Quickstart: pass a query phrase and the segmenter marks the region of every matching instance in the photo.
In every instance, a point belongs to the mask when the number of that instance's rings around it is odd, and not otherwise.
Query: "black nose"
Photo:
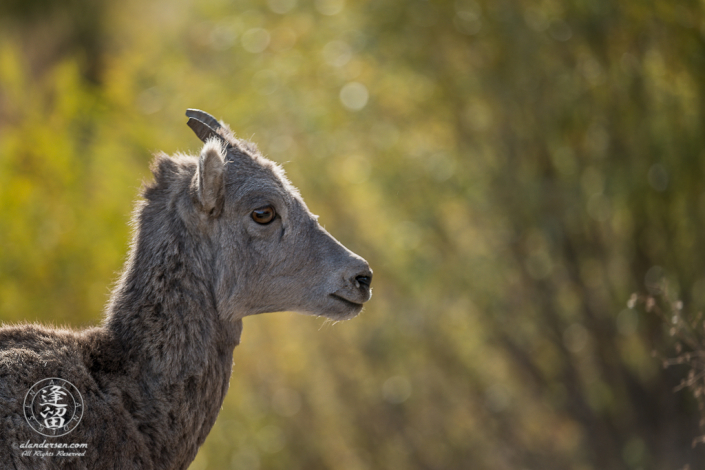
[[[370,287],[372,276],[370,275],[360,275],[355,278],[355,279],[358,283],[368,288]]]

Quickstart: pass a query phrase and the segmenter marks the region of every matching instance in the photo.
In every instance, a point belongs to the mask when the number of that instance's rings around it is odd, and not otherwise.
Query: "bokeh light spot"
[[[570,40],[573,34],[571,27],[564,21],[560,20],[555,20],[550,23],[548,30],[551,37],[558,41],[563,42]]]
[[[141,112],[146,115],[153,114],[161,110],[163,106],[163,94],[160,89],[161,88],[155,86],[145,90],[138,95],[136,105]]]
[[[564,330],[563,337],[564,344],[567,349],[573,353],[581,353],[587,345],[589,341],[589,334],[586,328],[582,325],[578,323],[574,323]]]
[[[330,16],[338,14],[343,8],[345,3],[344,0],[315,0],[315,6],[317,10],[324,15]]]
[[[530,8],[525,11],[524,17],[525,22],[529,28],[536,32],[543,32],[547,30],[550,24],[548,19],[545,13],[541,9],[535,8]]]
[[[668,173],[664,166],[660,164],[655,164],[650,167],[648,174],[648,179],[649,183],[653,189],[659,192],[665,191],[668,187],[669,180]]]
[[[234,44],[237,38],[237,31],[234,25],[230,24],[223,24],[217,26],[211,30],[209,37],[209,43],[212,48],[216,50],[225,50],[231,48]]]
[[[270,40],[270,35],[268,31],[262,28],[252,28],[244,33],[241,39],[242,45],[245,50],[251,53],[261,53],[268,47]]]
[[[384,400],[391,404],[400,404],[406,401],[410,396],[412,392],[412,386],[408,379],[402,376],[393,376],[385,381],[382,388],[382,393]]]
[[[300,411],[302,404],[301,396],[297,391],[289,388],[279,388],[274,394],[272,398],[272,409],[278,414],[285,417],[291,417],[295,415]]]
[[[270,152],[277,154],[284,153],[291,149],[294,145],[294,139],[290,135],[285,133],[281,133],[271,138],[269,142],[269,148]]]
[[[589,198],[587,204],[587,211],[591,218],[598,222],[606,222],[612,217],[612,206],[610,201],[607,197],[600,193],[596,193]]]
[[[335,40],[327,43],[323,49],[323,54],[324,58],[328,64],[338,67],[342,67],[348,63],[352,57],[352,49],[345,41]]]
[[[508,408],[511,402],[511,398],[507,389],[501,384],[494,384],[486,389],[485,394],[485,406],[491,411],[496,413],[501,412]]]
[[[257,442],[260,448],[266,453],[273,454],[282,450],[286,444],[286,437],[280,427],[275,425],[267,425],[256,434]]]
[[[651,293],[657,293],[661,291],[662,286],[664,282],[665,272],[661,266],[655,265],[648,270],[645,275],[645,285]]]
[[[425,160],[425,165],[430,175],[439,183],[447,180],[455,174],[456,166],[456,161],[445,152],[438,152],[428,156]]]
[[[275,13],[280,14],[285,14],[291,11],[297,5],[297,0],[267,0],[267,4],[270,10]]]
[[[278,78],[275,72],[271,70],[266,69],[258,72],[253,76],[252,82],[253,86],[259,94],[264,95],[270,95],[276,91],[278,87]]]
[[[394,242],[403,249],[411,250],[419,246],[421,242],[422,234],[421,230],[416,223],[409,221],[403,221],[396,225],[394,232]]]
[[[458,11],[453,20],[454,25],[457,31],[463,34],[470,35],[475,35],[480,32],[482,25],[479,15],[471,11]]]
[[[533,279],[539,280],[547,278],[553,272],[553,264],[548,254],[545,250],[537,250],[530,254],[526,261],[526,270]]]
[[[231,459],[231,467],[240,470],[259,470],[261,465],[260,458],[255,449],[251,448],[243,448],[233,455]]]
[[[369,98],[369,93],[366,86],[358,82],[350,82],[341,89],[339,97],[341,102],[347,110],[358,111],[365,107]]]

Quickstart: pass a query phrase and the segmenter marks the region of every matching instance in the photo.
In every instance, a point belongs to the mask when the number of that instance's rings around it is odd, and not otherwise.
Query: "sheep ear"
[[[224,159],[225,155],[222,143],[219,139],[210,138],[203,147],[199,158],[197,171],[194,177],[194,183],[198,200],[201,210],[212,217],[218,217],[222,211],[224,200],[224,167],[225,163]]]

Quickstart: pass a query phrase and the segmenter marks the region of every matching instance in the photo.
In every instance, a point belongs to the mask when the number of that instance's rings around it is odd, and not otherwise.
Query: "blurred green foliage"
[[[672,344],[659,318],[626,307],[632,292],[654,293],[665,279],[690,312],[705,307],[705,251],[699,242],[705,214],[705,20],[702,1],[413,0],[118,1],[5,2],[0,9],[0,321],[38,321],[79,327],[96,323],[127,250],[130,209],[154,151],[197,151],[198,143],[185,124],[184,109],[197,106],[228,122],[238,135],[255,141],[266,155],[281,163],[329,232],[369,261],[375,271],[373,300],[358,319],[340,325],[286,313],[247,319],[229,393],[217,423],[191,469],[279,469],[668,469],[705,466],[703,447],[690,448],[698,432],[698,410],[688,394],[672,392],[685,372],[677,367],[663,370],[651,351],[665,352]]]

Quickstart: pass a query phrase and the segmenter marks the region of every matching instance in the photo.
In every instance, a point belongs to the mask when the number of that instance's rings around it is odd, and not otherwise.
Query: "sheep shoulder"
[[[54,459],[41,459],[22,456],[20,445],[40,442],[76,444],[87,443],[92,447],[82,458],[62,458],[61,462],[69,468],[103,468],[104,464],[90,461],[97,456],[108,461],[125,463],[125,452],[134,458],[134,468],[152,468],[149,450],[134,414],[141,404],[130,400],[131,396],[140,396],[134,385],[126,385],[124,361],[110,360],[121,356],[102,328],[92,328],[82,331],[54,328],[36,324],[22,324],[0,328],[0,407],[3,411],[0,424],[0,442],[7,444],[0,447],[0,461],[13,463],[17,469],[36,469],[45,460],[49,469]],[[28,424],[24,408],[28,392],[36,383],[54,377],[60,377],[74,385],[84,410],[91,410],[82,414],[81,423],[73,432],[61,437],[46,437],[39,434]]]

